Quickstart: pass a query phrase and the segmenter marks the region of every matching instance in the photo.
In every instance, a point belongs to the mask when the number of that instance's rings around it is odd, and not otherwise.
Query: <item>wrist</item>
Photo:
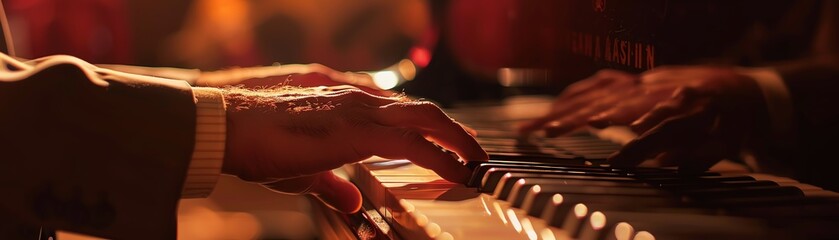
[[[196,106],[195,142],[191,161],[186,176],[182,197],[207,197],[212,190],[216,182],[221,171],[225,149],[226,127],[225,104],[220,90],[213,88],[192,88]]]

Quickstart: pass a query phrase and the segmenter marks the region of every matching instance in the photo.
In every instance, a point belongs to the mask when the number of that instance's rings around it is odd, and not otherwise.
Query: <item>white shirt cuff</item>
[[[195,145],[191,161],[188,170],[182,193],[182,198],[196,198],[207,197],[212,191],[220,175],[222,166],[225,148],[226,128],[226,116],[225,105],[223,95],[220,89],[212,88],[192,87],[196,105],[196,130]]]

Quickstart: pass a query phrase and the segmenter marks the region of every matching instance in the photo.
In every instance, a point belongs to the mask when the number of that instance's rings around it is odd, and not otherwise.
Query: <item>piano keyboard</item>
[[[831,228],[839,225],[839,194],[787,178],[757,174],[708,172],[687,176],[668,168],[615,169],[601,164],[607,156],[618,149],[620,145],[589,134],[580,134],[552,139],[531,138],[518,140],[510,129],[512,122],[527,116],[520,109],[538,109],[548,102],[526,102],[518,104],[508,104],[500,108],[475,108],[454,113],[456,119],[473,124],[479,131],[479,141],[491,155],[491,161],[483,163],[470,163],[474,175],[467,185],[448,182],[429,170],[418,167],[405,160],[373,159],[344,168],[365,196],[367,212],[372,211],[395,231],[379,231],[392,239],[684,239],[827,239],[839,237]]]

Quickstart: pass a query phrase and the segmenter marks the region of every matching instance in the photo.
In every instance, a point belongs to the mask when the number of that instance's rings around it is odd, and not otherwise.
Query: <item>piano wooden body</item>
[[[839,237],[831,228],[839,225],[839,194],[787,178],[749,172],[726,160],[707,172],[695,175],[682,175],[670,168],[641,167],[634,169],[615,169],[603,164],[606,157],[620,147],[620,143],[633,137],[615,129],[592,133],[580,133],[553,139],[535,137],[519,138],[511,131],[517,122],[538,116],[549,108],[550,98],[525,98],[513,98],[500,105],[471,106],[446,110],[454,117],[479,130],[478,142],[492,155],[489,162],[471,165],[474,170],[473,180],[467,185],[448,182],[429,170],[418,167],[405,160],[370,159],[344,168],[348,176],[361,190],[366,199],[362,212],[352,215],[341,215],[326,209],[324,224],[330,225],[323,238],[394,239],[711,239],[827,239]]]

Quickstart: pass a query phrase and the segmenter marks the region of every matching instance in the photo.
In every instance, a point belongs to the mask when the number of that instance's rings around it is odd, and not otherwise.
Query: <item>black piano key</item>
[[[811,198],[803,198],[807,201],[795,201],[781,202],[777,204],[769,205],[751,205],[726,208],[726,213],[733,215],[765,218],[769,218],[785,220],[790,219],[819,219],[839,221],[839,201],[835,200],[829,201],[817,201]]]
[[[691,190],[681,190],[676,192],[686,195],[690,200],[697,201],[701,201],[707,199],[739,198],[746,197],[773,197],[796,196],[803,196],[803,191],[797,187],[787,186],[756,186],[754,187],[749,187],[729,188],[723,187],[707,189]]]
[[[656,179],[665,178],[673,178],[677,179],[692,178],[697,178],[715,176],[720,176],[719,173],[712,172],[690,173],[671,172],[667,171],[657,172],[651,172],[637,171],[630,169],[623,169],[627,176],[631,176],[636,177],[642,179],[648,179],[652,178]]]
[[[499,153],[497,152],[489,154],[490,159],[516,161],[539,162],[554,162],[568,164],[572,164],[581,165],[585,162],[582,156],[567,154],[558,153],[550,154],[530,154],[513,152]]]
[[[496,169],[496,172],[502,169],[515,169],[524,171],[533,170],[538,170],[542,172],[559,171],[569,171],[592,172],[600,172],[611,173],[613,172],[607,169],[597,168],[575,167],[567,166],[549,166],[545,165],[539,166],[533,166],[511,163],[495,163],[492,162],[488,163],[482,163],[473,171],[473,175],[468,185],[475,187],[481,186],[486,181],[487,173],[490,169]]]
[[[761,181],[747,180],[745,181],[732,181],[710,182],[689,182],[681,183],[661,184],[657,187],[659,187],[673,191],[677,192],[681,191],[696,190],[708,189],[717,188],[731,188],[754,187],[775,187],[779,186],[776,182],[763,180]]]
[[[755,181],[754,177],[746,176],[713,176],[691,177],[675,177],[677,178],[672,177],[650,177],[644,178],[644,181],[649,183],[652,185],[660,187],[670,186],[682,184],[692,184],[696,183],[717,182],[745,181]]]
[[[622,177],[619,173],[601,172],[592,172],[570,171],[561,170],[539,169],[518,169],[494,168],[487,173],[482,181],[480,192],[498,192],[505,197],[508,193],[513,183],[522,177],[514,177],[512,173],[529,173],[550,174],[556,176],[562,176],[578,178],[611,178],[619,180],[633,180],[630,178]]]
[[[647,178],[661,178],[665,177],[672,178],[676,177],[683,178],[688,176],[678,174],[677,170],[673,169],[659,168],[639,168],[623,169],[595,166],[572,165],[553,162],[514,161],[498,160],[492,160],[485,162],[469,162],[465,165],[474,171],[469,186],[478,186],[478,184],[488,170],[494,167],[516,168],[529,169],[549,169],[568,170],[592,172],[608,172],[631,173],[631,175],[640,176]],[[701,175],[719,175],[714,173],[704,173]]]

